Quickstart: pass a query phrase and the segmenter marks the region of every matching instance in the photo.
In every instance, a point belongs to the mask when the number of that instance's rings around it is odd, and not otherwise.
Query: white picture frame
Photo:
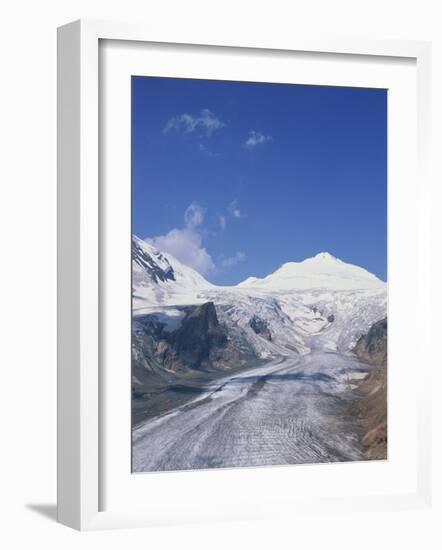
[[[269,43],[263,38],[248,38],[229,35],[227,31],[215,39],[208,39],[204,34],[187,36],[185,30],[169,34],[133,24],[93,21],[76,21],[60,28],[58,32],[58,274],[58,522],[82,530],[141,526],[210,520],[237,519],[279,514],[279,508],[269,501],[250,502],[247,510],[241,513],[232,505],[230,514],[222,507],[189,508],[189,512],[177,510],[168,515],[163,509],[118,507],[108,511],[102,508],[100,487],[103,477],[101,456],[102,442],[101,424],[100,345],[101,258],[99,217],[101,209],[99,115],[100,111],[99,76],[99,47],[102,40],[185,45],[199,45],[245,51],[251,47],[254,51],[326,53],[335,55],[372,56],[387,58],[410,58],[415,60],[417,69],[417,157],[420,192],[416,220],[418,228],[417,243],[419,252],[418,301],[422,312],[429,311],[431,303],[431,267],[428,243],[432,189],[429,177],[430,63],[430,43],[339,37],[325,37],[315,38],[298,36]],[[419,378],[416,382],[417,412],[417,453],[416,490],[407,493],[395,492],[362,496],[338,496],[333,501],[333,509],[348,510],[356,506],[365,511],[382,508],[426,506],[431,500],[429,396],[431,361],[422,361]],[[322,510],[330,507],[330,499],[318,497],[284,504],[289,513]],[[428,315],[422,317],[421,333],[423,338],[431,332]],[[427,345],[427,358],[431,357],[431,347]],[[285,476],[283,469],[278,471],[280,480]],[[213,473],[204,471],[205,479]]]

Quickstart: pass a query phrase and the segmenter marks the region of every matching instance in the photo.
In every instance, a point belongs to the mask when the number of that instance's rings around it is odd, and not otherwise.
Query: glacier
[[[360,337],[368,332],[372,325],[387,316],[387,284],[361,267],[346,263],[325,252],[299,262],[287,262],[265,278],[250,277],[236,286],[216,286],[169,254],[155,249],[151,244],[134,236],[132,244],[132,270],[133,356],[138,367],[133,370],[133,395],[146,403],[159,395],[169,395],[166,390],[178,380],[187,388],[187,379],[200,386],[196,395],[189,390],[189,397],[145,417],[140,413],[133,426],[133,472],[352,460],[364,458],[352,420],[344,417],[347,404],[353,398],[354,382],[367,374],[370,368],[355,357],[352,351]],[[198,361],[186,347],[186,339],[193,338],[198,349]],[[196,363],[187,370],[184,358],[190,358]],[[201,342],[201,332],[207,331],[208,337]]]

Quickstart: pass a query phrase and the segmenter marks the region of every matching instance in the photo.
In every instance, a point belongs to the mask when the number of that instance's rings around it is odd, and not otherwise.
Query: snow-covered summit
[[[250,277],[237,286],[244,288],[255,288],[270,291],[297,290],[314,289],[312,288],[336,290],[374,289],[384,287],[385,283],[363,268],[352,264],[346,263],[327,252],[320,252],[315,256],[299,262],[286,262],[275,271],[262,279]]]
[[[186,303],[193,300],[194,295],[200,291],[212,289],[213,285],[192,268],[183,264],[172,255],[158,250],[150,244],[134,235],[132,239],[132,276],[134,312],[148,304],[150,305],[164,303],[173,300],[177,303]]]
[[[328,260],[335,260],[340,261],[340,260],[331,254],[327,252],[321,252],[317,254],[313,257],[309,259],[311,260],[313,259]]]
[[[134,283],[148,284],[152,283],[186,287],[203,288],[208,288],[214,286],[201,275],[193,269],[185,265],[172,255],[158,250],[152,245],[136,236],[133,236],[132,245],[133,275]]]

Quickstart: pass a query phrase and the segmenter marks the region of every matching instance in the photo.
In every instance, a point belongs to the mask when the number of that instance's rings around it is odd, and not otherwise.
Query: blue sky
[[[265,276],[287,261],[299,261],[325,250],[345,261],[361,265],[386,281],[387,215],[387,90],[138,77],[132,78],[132,231],[200,271],[209,280],[218,284],[235,284],[250,276]]]

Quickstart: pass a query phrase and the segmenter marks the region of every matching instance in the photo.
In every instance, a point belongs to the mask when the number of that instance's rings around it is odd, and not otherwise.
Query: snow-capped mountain
[[[268,290],[300,290],[317,288],[333,290],[376,289],[382,288],[385,284],[374,275],[361,267],[346,263],[325,252],[322,252],[301,262],[291,262],[285,263],[270,275],[261,279],[252,277],[239,284],[240,287],[257,288]]]
[[[209,289],[214,286],[193,269],[183,264],[171,255],[158,251],[152,245],[134,235],[132,241],[132,275],[133,297],[133,308],[135,313],[149,306],[171,303],[180,304],[192,303],[200,291]]]
[[[366,333],[373,323],[385,317],[387,308],[387,285],[365,269],[344,262],[327,253],[322,253],[301,262],[287,262],[271,274],[261,279],[252,277],[235,286],[223,287],[212,285],[193,269],[184,265],[171,255],[159,251],[141,239],[133,237],[133,312],[135,317],[149,315],[169,331],[178,331],[185,316],[183,308],[211,302],[215,305],[217,317],[228,333],[229,341],[241,346],[252,347],[258,358],[296,353],[307,353],[313,349],[338,350],[345,353],[352,349],[361,335]]]

